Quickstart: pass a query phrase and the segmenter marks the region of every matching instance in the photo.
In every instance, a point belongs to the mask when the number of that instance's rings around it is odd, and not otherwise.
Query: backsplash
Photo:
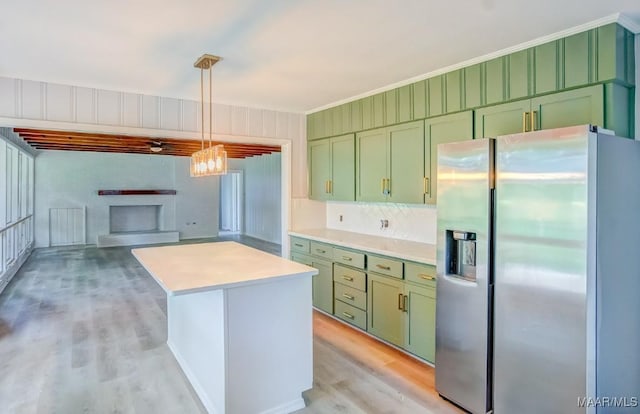
[[[322,228],[326,227],[326,203],[319,201],[311,200],[307,198],[291,198],[291,216],[289,228],[293,230],[312,229]]]
[[[378,203],[326,202],[326,228],[348,231],[378,236],[394,238],[434,244],[436,243],[437,225],[436,208],[432,206],[409,204]],[[381,228],[381,220],[388,220],[388,228]]]

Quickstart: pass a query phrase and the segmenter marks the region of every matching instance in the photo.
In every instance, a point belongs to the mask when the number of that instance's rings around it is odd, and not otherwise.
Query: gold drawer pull
[[[301,244],[295,243],[294,245],[297,247],[305,247]]]
[[[343,293],[342,296],[343,297],[349,300],[354,300],[355,298],[355,297],[350,295],[346,293]]]
[[[322,254],[326,253],[326,250],[316,249],[317,252]]]
[[[349,276],[343,275],[342,274],[342,278],[347,281],[351,281],[350,282],[354,281],[354,278]]]
[[[425,274],[419,274],[419,277],[425,280],[435,280],[435,277]]]
[[[342,312],[342,315],[348,318],[353,320],[355,318],[354,315],[351,314],[347,312]]]
[[[384,265],[377,264],[376,267],[379,267],[377,268],[389,271],[391,270],[391,267],[387,266],[382,266]]]
[[[352,258],[347,256],[343,256],[342,259],[346,261],[350,261],[354,260]]]

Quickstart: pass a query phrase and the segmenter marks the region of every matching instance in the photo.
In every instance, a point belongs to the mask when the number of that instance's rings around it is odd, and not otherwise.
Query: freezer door
[[[438,145],[437,226],[437,278],[436,331],[436,387],[440,395],[473,413],[486,413],[491,407],[490,388],[488,382],[490,375],[490,282],[489,267],[490,245],[489,241],[491,225],[490,217],[493,158],[493,139],[484,139]]]
[[[579,408],[578,399],[586,395],[586,304],[588,208],[588,131],[585,126],[500,137],[496,141],[496,175],[495,262],[494,410],[495,414],[584,413],[586,408]]]

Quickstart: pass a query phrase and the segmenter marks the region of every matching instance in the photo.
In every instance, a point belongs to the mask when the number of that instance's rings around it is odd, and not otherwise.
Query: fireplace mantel
[[[137,189],[125,189],[121,190],[98,190],[98,196],[113,195],[174,195],[178,194],[176,190],[158,189],[149,189],[145,190]]]

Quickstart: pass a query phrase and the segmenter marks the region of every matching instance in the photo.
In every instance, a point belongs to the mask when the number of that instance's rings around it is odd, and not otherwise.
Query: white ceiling
[[[204,52],[224,57],[214,68],[214,102],[302,112],[356,95],[620,12],[640,25],[640,1],[636,0],[410,0],[180,0],[0,0],[0,76],[11,77],[199,100],[199,72],[191,65]]]

